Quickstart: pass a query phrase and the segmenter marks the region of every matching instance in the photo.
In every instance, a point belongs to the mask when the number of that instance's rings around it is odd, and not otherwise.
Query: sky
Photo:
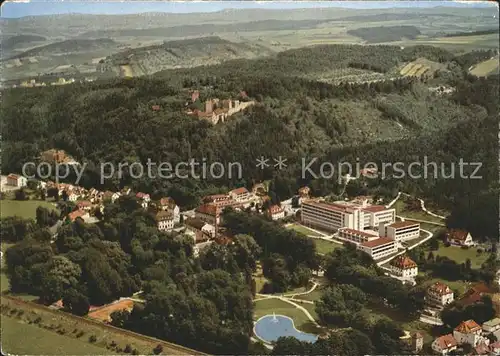
[[[376,8],[411,7],[417,8],[441,6],[466,6],[481,7],[488,6],[497,7],[496,2],[464,1],[318,1],[314,2],[304,1],[187,1],[174,1],[170,2],[162,1],[152,1],[148,2],[138,1],[82,1],[18,0],[6,0],[1,7],[1,18],[17,18],[27,16],[76,13],[91,14],[130,14],[148,12],[188,13],[199,12],[213,12],[231,8],[240,9],[250,8],[279,9],[307,8],[320,7],[341,7],[367,9]]]

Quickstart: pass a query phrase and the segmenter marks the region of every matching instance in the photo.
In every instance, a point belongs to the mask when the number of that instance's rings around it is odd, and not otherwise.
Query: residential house
[[[136,198],[140,200],[140,202],[141,206],[145,209],[147,209],[149,203],[151,199],[150,200],[150,195],[145,193],[139,192],[136,194]]]
[[[207,225],[208,224],[204,221],[200,219],[194,218],[190,218],[185,220],[184,224],[186,225],[186,232],[187,234],[192,236],[194,239],[195,244],[197,244],[209,240],[210,236],[210,235],[205,233],[203,229],[205,225]]]
[[[86,219],[90,217],[89,213],[87,211],[81,210],[80,209],[74,211],[69,214],[68,214],[67,218],[72,222],[74,222],[77,218]]]
[[[310,188],[306,186],[305,186],[298,189],[298,193],[300,197],[300,198],[304,199],[308,199],[310,196]]]
[[[481,326],[477,324],[474,320],[468,320],[462,322],[454,329],[453,333],[453,337],[457,340],[458,344],[468,344],[472,346],[472,347],[476,347],[480,341],[484,341],[482,335],[482,331]]]
[[[500,330],[500,318],[496,318],[492,319],[483,323],[482,325],[482,329],[484,333],[492,333],[498,330]]]
[[[172,213],[174,218],[174,223],[178,224],[180,221],[180,209],[175,202],[171,197],[165,197],[161,199],[160,200],[159,207],[161,210],[168,211]]]
[[[102,194],[102,199],[106,201],[110,201],[113,203],[122,195],[118,192],[115,192],[107,191]]]
[[[7,177],[7,185],[17,187],[17,188],[21,188],[27,186],[27,178],[26,178],[23,176],[18,175],[14,174],[9,174]]]
[[[67,189],[66,192],[68,197],[68,201],[72,202],[76,202],[78,200],[79,196],[76,192],[71,191],[68,193]]]
[[[476,347],[473,348],[472,353],[474,355],[488,355],[490,352],[490,348],[487,343],[483,341],[484,342],[479,342]]]
[[[267,189],[265,184],[263,183],[256,183],[252,188],[252,194],[260,196],[267,195]]]
[[[495,291],[486,284],[482,282],[478,282],[471,287],[458,301],[457,299],[457,304],[464,306],[471,305],[481,300],[483,296],[493,294]]]
[[[411,349],[414,353],[418,353],[423,349],[424,339],[421,333],[420,332],[416,332],[411,335]]]
[[[229,191],[229,196],[235,201],[240,203],[249,201],[251,199],[251,195],[249,191],[244,187],[242,187]]]
[[[400,255],[393,259],[390,263],[390,268],[393,274],[400,277],[405,278],[410,278],[418,276],[418,267],[416,263],[409,257],[404,255]]]
[[[221,223],[220,222],[221,208],[216,206],[217,205],[209,204],[204,204],[195,209],[195,217],[201,220],[213,225],[217,225]]]
[[[497,342],[491,343],[489,346],[491,355],[500,355],[500,341],[495,341]]]
[[[156,218],[157,226],[158,230],[163,231],[169,231],[173,229],[174,227],[174,221],[173,214],[169,212],[165,211],[161,211],[156,214],[155,220]]]
[[[77,208],[88,212],[89,211],[90,211],[92,207],[92,203],[89,201],[81,201],[77,203]]]
[[[448,230],[445,236],[447,241],[451,244],[453,245],[464,246],[473,246],[474,242],[471,235],[467,231],[459,229],[452,229]]]
[[[159,111],[161,109],[160,105],[152,105],[152,110],[155,111]]]
[[[452,334],[448,334],[439,337],[434,340],[431,346],[432,350],[442,355],[445,355],[457,349],[458,344],[457,341]]]
[[[285,213],[283,208],[277,205],[273,205],[269,207],[267,213],[269,217],[273,220],[277,220],[281,219],[285,217]]]
[[[425,299],[426,300],[426,304],[434,308],[441,310],[449,303],[453,302],[454,298],[454,294],[452,290],[447,285],[440,282],[436,282],[428,287]]]

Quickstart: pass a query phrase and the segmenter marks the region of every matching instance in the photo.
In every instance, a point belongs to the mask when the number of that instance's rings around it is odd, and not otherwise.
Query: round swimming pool
[[[318,339],[317,335],[310,334],[299,331],[295,328],[293,320],[287,316],[279,315],[266,315],[257,320],[254,328],[254,332],[257,337],[263,341],[269,343],[275,342],[280,337],[294,337],[301,341],[304,341],[313,343]]]

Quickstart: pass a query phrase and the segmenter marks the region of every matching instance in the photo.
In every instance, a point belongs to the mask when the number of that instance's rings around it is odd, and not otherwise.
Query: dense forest
[[[312,169],[317,172],[321,162],[376,162],[380,167],[382,162],[422,162],[425,156],[429,162],[443,163],[447,170],[461,161],[483,163],[477,173],[482,179],[446,178],[439,171],[424,179],[401,178],[389,168],[384,178],[359,180],[348,185],[347,195],[374,194],[388,198],[403,190],[430,200],[453,212],[449,220],[449,226],[468,228],[477,238],[498,238],[496,219],[489,218],[498,214],[498,173],[496,157],[498,120],[497,112],[498,75],[479,79],[467,74],[468,66],[490,54],[483,51],[458,57],[440,48],[421,46],[409,47],[332,45],[311,47],[283,52],[273,57],[254,60],[234,60],[218,65],[160,72],[154,77],[118,79],[59,87],[4,90],[0,115],[3,140],[2,165],[3,172],[20,172],[24,162],[36,160],[41,151],[51,148],[63,149],[87,166],[80,184],[114,190],[126,186],[152,194],[154,198],[170,195],[184,208],[196,207],[202,196],[268,179],[273,182],[273,192],[278,200],[290,198],[301,185],[309,184],[315,195],[340,194],[343,188],[337,179],[317,179],[309,175],[301,176],[301,159],[319,158]],[[99,162],[170,162],[174,164],[191,158],[223,163],[240,162],[243,168],[243,177],[196,179],[133,179],[128,173],[100,182]],[[368,64],[373,71],[392,72],[405,63],[422,57],[442,63],[445,68],[436,72],[433,78],[424,80],[408,77],[369,83],[343,83],[333,85],[312,80],[306,75],[332,69]],[[192,89],[199,89],[202,101],[212,97],[248,100],[238,96],[242,89],[258,104],[223,124],[213,125],[183,114]],[[254,164],[259,157],[278,157],[287,157],[287,169],[258,169]],[[456,88],[453,94],[441,95],[428,89],[442,85]],[[472,174],[476,167],[465,166],[465,174]],[[152,105],[160,105],[160,110],[152,110]]]

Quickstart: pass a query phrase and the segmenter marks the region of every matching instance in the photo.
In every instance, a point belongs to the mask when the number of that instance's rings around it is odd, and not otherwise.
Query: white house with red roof
[[[251,194],[245,187],[241,187],[230,191],[229,196],[235,201],[241,203],[251,200]]]
[[[466,320],[468,321],[463,321],[454,329],[453,334],[454,338],[457,340],[458,344],[468,344],[472,346],[472,347],[476,347],[480,342],[485,342],[487,346],[490,341],[482,336],[482,327],[473,320]]]
[[[393,274],[400,277],[405,278],[412,278],[418,276],[418,267],[416,263],[409,257],[404,255],[400,255],[390,261],[390,268]]]
[[[175,202],[173,198],[169,197],[165,197],[161,199],[160,200],[159,205],[161,210],[167,211],[172,213],[174,218],[174,223],[179,223],[180,221],[180,209]]]
[[[21,188],[27,186],[27,178],[26,178],[23,176],[18,175],[14,174],[9,174],[7,177],[7,185],[16,187]]]
[[[471,235],[467,231],[459,229],[452,229],[448,230],[445,236],[447,241],[451,244],[453,245],[464,246],[473,246],[474,242]]]
[[[454,299],[454,291],[445,284],[440,282],[436,282],[427,288],[425,300],[427,305],[431,307],[439,309],[443,309],[446,305],[451,303]]]
[[[445,355],[457,349],[458,345],[457,341],[452,334],[448,334],[439,337],[434,340],[431,346],[432,350],[438,353],[438,354]]]
[[[136,195],[136,198],[140,200],[141,206],[145,209],[147,209],[149,203],[151,199],[150,200],[150,195],[142,192],[138,192]]]
[[[169,231],[173,229],[174,227],[174,218],[172,213],[165,211],[161,211],[156,214],[155,219],[157,223],[157,226],[158,230],[163,231]]]
[[[269,207],[267,213],[269,217],[273,220],[277,220],[281,219],[285,217],[285,212],[283,208],[278,205],[273,205]]]
[[[90,201],[79,201],[77,204],[78,209],[80,209],[86,211],[90,211],[93,205]]]

